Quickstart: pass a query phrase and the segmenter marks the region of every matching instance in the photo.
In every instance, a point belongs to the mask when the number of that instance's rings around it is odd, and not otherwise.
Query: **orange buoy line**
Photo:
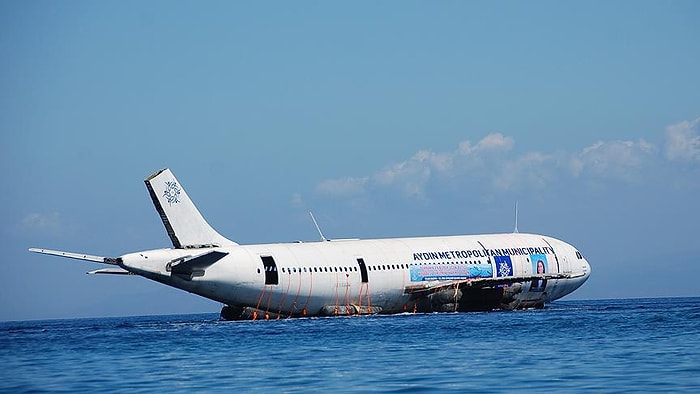
[[[290,309],[290,313],[289,317],[292,317],[296,309],[297,302],[300,294],[301,286],[301,270],[299,273],[299,282],[297,292],[291,308]]]
[[[364,286],[364,284],[361,284],[360,286],[358,298],[358,305],[361,309],[362,301],[362,290]]]
[[[456,312],[458,308],[457,297],[458,299],[459,286],[460,285],[456,284],[453,286],[455,287],[454,298],[454,312]]]
[[[368,283],[365,283],[366,291],[367,303],[368,313],[372,313],[371,298],[370,296],[369,285]]]
[[[346,278],[345,295],[346,313],[349,317],[351,315],[350,310],[351,302],[350,304],[349,293],[349,274],[346,273]]]
[[[271,301],[271,297],[273,293],[272,285],[271,287],[270,285],[270,290],[268,296],[266,308],[265,313],[266,320],[269,320],[269,312]]]
[[[253,312],[253,320],[256,320],[257,318],[257,312],[260,308],[260,306],[268,285],[264,285],[258,298],[258,299],[255,310]]]
[[[291,272],[288,271],[287,286],[287,287],[280,302],[278,309],[278,320],[280,316],[281,316],[283,307],[289,292],[290,287],[291,283]]]
[[[340,284],[339,281],[338,273],[336,271],[336,285],[335,287],[336,297],[334,309],[334,313],[337,317],[339,310],[339,297],[338,288]]]
[[[306,317],[308,304],[311,296],[313,285],[313,274],[314,273],[310,272],[310,280],[309,293],[307,296],[307,298],[303,308],[302,309],[302,315]]]

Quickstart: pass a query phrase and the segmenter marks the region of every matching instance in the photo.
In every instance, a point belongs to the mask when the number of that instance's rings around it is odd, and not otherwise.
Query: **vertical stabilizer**
[[[214,230],[206,221],[175,177],[169,169],[161,169],[145,179],[145,183],[155,207],[161,218],[169,236],[175,248],[192,248],[212,246],[237,245],[236,243],[224,237]]]

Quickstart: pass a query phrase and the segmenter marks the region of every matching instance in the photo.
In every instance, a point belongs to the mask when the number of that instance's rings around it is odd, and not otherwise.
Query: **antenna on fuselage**
[[[314,224],[320,236],[322,241],[326,241],[328,240],[323,234],[312,212],[310,210],[309,213]]]
[[[519,233],[518,226],[518,202],[516,199],[515,206],[515,222],[514,233]]]

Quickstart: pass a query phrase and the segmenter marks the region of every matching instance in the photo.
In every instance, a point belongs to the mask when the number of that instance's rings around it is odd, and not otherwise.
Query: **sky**
[[[694,1],[534,2],[389,1],[378,2],[0,1],[0,182],[2,186],[0,320],[15,320],[217,312],[221,304],[138,277],[84,275],[99,264],[28,253],[29,246],[108,256],[172,246],[142,182],[152,172],[169,166],[206,218],[220,233],[242,244],[319,239],[308,212],[312,211],[327,238],[367,238],[513,232],[515,201],[519,202],[519,232],[546,234],[579,247],[592,266],[592,276],[584,286],[564,299],[700,296],[700,24],[700,3]]]

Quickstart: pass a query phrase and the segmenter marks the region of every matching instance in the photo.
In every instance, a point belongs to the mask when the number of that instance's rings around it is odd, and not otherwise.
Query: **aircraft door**
[[[523,256],[513,256],[513,260],[518,262],[517,267],[518,265],[518,271],[516,271],[518,275],[523,276],[528,276],[532,274],[532,265],[529,257]],[[514,264],[514,271],[515,269],[515,262]]]
[[[562,256],[563,269],[563,273],[567,273],[567,274],[572,272],[570,255],[569,257],[566,253],[562,253],[561,258]]]
[[[368,283],[368,275],[366,265],[363,258],[357,258],[357,263],[358,263],[361,275],[361,282],[364,283]]]
[[[279,283],[277,267],[273,257],[271,256],[260,256],[264,266],[265,285],[278,285]]]

